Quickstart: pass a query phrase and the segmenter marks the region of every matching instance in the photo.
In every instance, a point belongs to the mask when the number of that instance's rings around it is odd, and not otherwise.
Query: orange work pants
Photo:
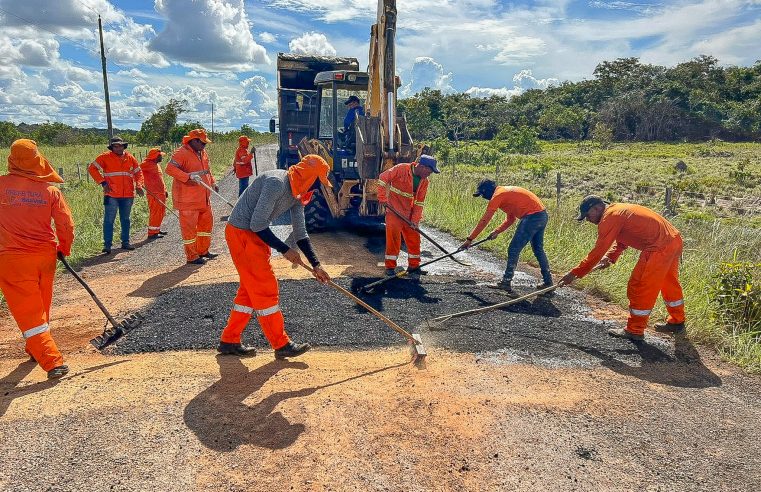
[[[155,198],[150,194],[148,194],[149,219],[148,224],[148,236],[159,234],[166,210],[164,206]],[[157,197],[164,198],[164,195],[155,194]]]
[[[233,262],[240,277],[240,283],[227,324],[221,335],[221,341],[228,343],[240,343],[242,333],[254,312],[263,332],[273,349],[277,350],[288,344],[290,340],[284,329],[284,318],[280,309],[278,283],[270,262],[271,251],[269,246],[252,231],[239,229],[227,223],[225,235]]]
[[[656,302],[658,295],[662,294],[668,313],[667,322],[676,324],[685,322],[685,314],[682,288],[678,277],[679,261],[682,253],[683,243],[681,236],[676,236],[669,245],[658,251],[642,252],[628,283],[627,293],[630,305],[630,312],[626,329],[632,333],[642,335],[647,325],[650,314]]]
[[[196,259],[201,255],[208,253],[210,248],[213,220],[213,214],[210,206],[203,209],[189,210],[179,210],[181,232],[187,261],[192,261]]]
[[[17,254],[7,253],[0,255],[0,289],[5,297],[10,312],[26,340],[26,352],[35,359],[46,372],[63,364],[63,358],[52,337],[49,330],[50,311],[52,302],[53,283],[56,265],[56,257],[52,254]]]
[[[385,268],[390,269],[396,268],[398,256],[401,249],[401,242],[403,238],[407,248],[408,256],[408,266],[413,269],[418,268],[420,264],[421,242],[419,233],[392,213],[388,213],[385,218],[386,222],[386,238],[385,261]]]

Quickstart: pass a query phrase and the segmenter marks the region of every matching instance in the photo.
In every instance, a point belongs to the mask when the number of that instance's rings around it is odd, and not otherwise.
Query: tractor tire
[[[312,199],[308,205],[306,205],[304,210],[306,227],[308,232],[320,232],[326,230],[329,226],[332,219],[332,215],[325,199],[322,194],[321,190],[316,190]]]

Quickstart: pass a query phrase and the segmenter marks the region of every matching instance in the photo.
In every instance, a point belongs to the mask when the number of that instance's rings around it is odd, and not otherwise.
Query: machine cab
[[[354,95],[359,101],[360,106],[364,111],[368,85],[368,74],[364,72],[339,70],[318,73],[315,78],[315,84],[318,89],[318,109],[319,115],[317,136],[328,148],[333,158],[333,171],[339,179],[359,179],[356,157],[356,118],[347,117],[348,112],[357,111],[344,103]],[[345,122],[350,124],[345,127]]]

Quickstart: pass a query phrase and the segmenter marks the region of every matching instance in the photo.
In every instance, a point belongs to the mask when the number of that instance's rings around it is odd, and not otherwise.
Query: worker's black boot
[[[607,332],[610,336],[627,339],[635,341],[644,341],[646,336],[632,333],[624,328],[610,328]]]
[[[279,349],[275,350],[275,359],[281,359],[291,357],[296,357],[308,351],[312,346],[308,343],[294,343],[293,341],[289,341],[287,345]]]
[[[48,379],[57,379],[62,377],[68,373],[69,369],[67,365],[62,365],[57,367],[56,367],[47,372]]]
[[[680,333],[684,332],[685,328],[685,323],[676,323],[674,324],[665,322],[663,323],[656,323],[654,326],[655,331],[662,333]]]
[[[389,277],[396,275],[396,273],[395,269],[391,268],[386,268],[385,271],[385,275]]]
[[[213,259],[219,256],[219,254],[211,253],[212,252],[208,252],[199,256],[203,257],[207,259]]]
[[[427,272],[421,270],[423,269],[420,268],[408,268],[406,271],[408,277],[415,279],[419,278],[422,275],[426,275]]]
[[[517,299],[518,295],[511,287],[511,282],[509,281],[502,280],[494,284],[491,284],[490,287],[501,290],[510,297]]]
[[[240,343],[236,343],[220,342],[218,348],[218,353],[222,355],[234,355],[242,357],[252,357],[256,355],[256,349],[253,347],[244,346]]]
[[[105,255],[109,255],[111,252],[111,248],[109,247],[105,247],[102,249],[102,253]]]
[[[121,248],[121,249],[131,251],[135,250],[135,247],[128,243],[122,243]]]
[[[205,258],[201,257],[199,257],[194,260],[190,261],[187,261],[187,264],[200,265],[204,265],[206,262]]]
[[[553,286],[553,284],[542,283],[535,286],[536,290],[543,290]],[[551,290],[542,294],[541,295],[541,296],[548,297],[554,295],[554,290]]]

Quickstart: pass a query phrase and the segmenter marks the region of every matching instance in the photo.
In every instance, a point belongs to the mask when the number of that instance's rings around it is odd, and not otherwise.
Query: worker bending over
[[[269,227],[272,221],[286,212],[290,212],[293,229],[291,238],[312,265],[314,277],[326,284],[330,279],[329,275],[322,269],[306,232],[304,208],[320,184],[331,187],[327,175],[329,167],[325,160],[315,155],[308,155],[287,170],[273,170],[264,172],[257,176],[233,209],[226,226],[225,235],[234,264],[240,276],[240,284],[228,322],[222,333],[218,351],[222,354],[245,356],[255,356],[255,349],[241,345],[241,335],[254,313],[265,336],[274,350],[276,358],[294,357],[302,354],[311,348],[308,343],[293,343],[285,331],[283,314],[280,309],[278,284],[270,260],[272,247],[295,265],[304,265],[299,253],[278,238]]]
[[[548,214],[540,199],[529,190],[515,186],[497,186],[495,182],[489,179],[483,179],[479,184],[473,196],[488,200],[487,208],[481,219],[463,244],[459,249],[467,249],[489,223],[497,209],[501,209],[507,216],[500,226],[490,233],[489,238],[494,239],[512,225],[516,219],[520,219],[515,233],[508,247],[508,255],[506,268],[501,281],[494,286],[504,290],[511,296],[517,296],[513,290],[511,284],[521,251],[530,243],[533,252],[538,261],[544,283],[535,287],[542,290],[553,285],[553,281],[548,260],[543,245],[545,231],[548,220]]]
[[[168,193],[163,178],[163,173],[159,164],[163,159],[164,153],[158,148],[151,148],[145,159],[140,165],[141,170],[143,174],[146,188],[149,211],[148,232],[148,240],[153,240],[165,236],[167,232],[161,231],[161,225],[165,216],[166,210],[166,201],[168,197]]]
[[[144,195],[143,189],[144,181],[141,169],[136,158],[127,151],[128,143],[120,138],[111,138],[108,147],[109,151],[101,154],[88,166],[88,171],[94,181],[102,186],[104,195],[104,209],[103,230],[104,246],[102,252],[107,255],[111,253],[113,238],[113,228],[118,210],[121,229],[121,248],[130,251],[135,249],[130,243],[131,211],[133,205],[135,192],[140,196]]]
[[[627,293],[629,300],[629,315],[626,328],[615,328],[608,330],[609,335],[634,340],[644,340],[644,332],[651,312],[660,292],[663,297],[668,313],[667,322],[654,325],[656,331],[676,333],[684,330],[685,316],[683,294],[678,275],[679,262],[683,246],[682,238],[678,230],[666,219],[649,209],[640,205],[619,203],[609,204],[597,196],[589,195],[580,203],[579,221],[587,220],[598,226],[598,237],[594,247],[583,261],[560,280],[558,285],[567,285],[584,276],[596,266],[602,269],[614,264],[627,248],[631,247],[641,251],[639,259],[628,282]]]
[[[26,342],[25,350],[47,373],[49,378],[60,378],[69,371],[51,335],[49,326],[54,276],[56,268],[56,255],[69,256],[74,237],[74,225],[70,210],[60,190],[48,183],[62,183],[63,179],[55,172],[49,162],[39,152],[36,144],[33,140],[21,139],[13,142],[8,160],[8,175],[0,176],[0,288],[5,298],[10,312],[19,327]],[[51,218],[55,225],[55,230],[51,225]]]
[[[252,162],[255,158],[255,149],[252,145],[251,152],[247,151],[250,144],[250,139],[246,136],[239,136],[239,146],[235,153],[234,164],[234,170],[239,182],[239,191],[238,196],[241,196],[248,186],[250,177],[253,173]]]
[[[179,213],[181,231],[187,263],[201,265],[219,255],[209,251],[213,225],[213,217],[210,199],[211,192],[201,182],[218,192],[214,178],[210,170],[209,158],[205,148],[210,142],[204,129],[193,129],[182,140],[183,145],[174,152],[166,168],[167,174],[173,177],[172,191],[173,205]]]
[[[387,206],[385,218],[386,230],[386,240],[385,261],[386,275],[390,276],[394,275],[403,237],[407,248],[408,256],[408,274],[415,275],[420,275],[420,261],[421,246],[419,230],[409,225],[404,219],[418,227],[423,215],[423,208],[429,182],[428,177],[433,173],[439,173],[436,160],[432,157],[424,154],[419,157],[418,163],[401,163],[381,173],[379,177],[378,200]]]

